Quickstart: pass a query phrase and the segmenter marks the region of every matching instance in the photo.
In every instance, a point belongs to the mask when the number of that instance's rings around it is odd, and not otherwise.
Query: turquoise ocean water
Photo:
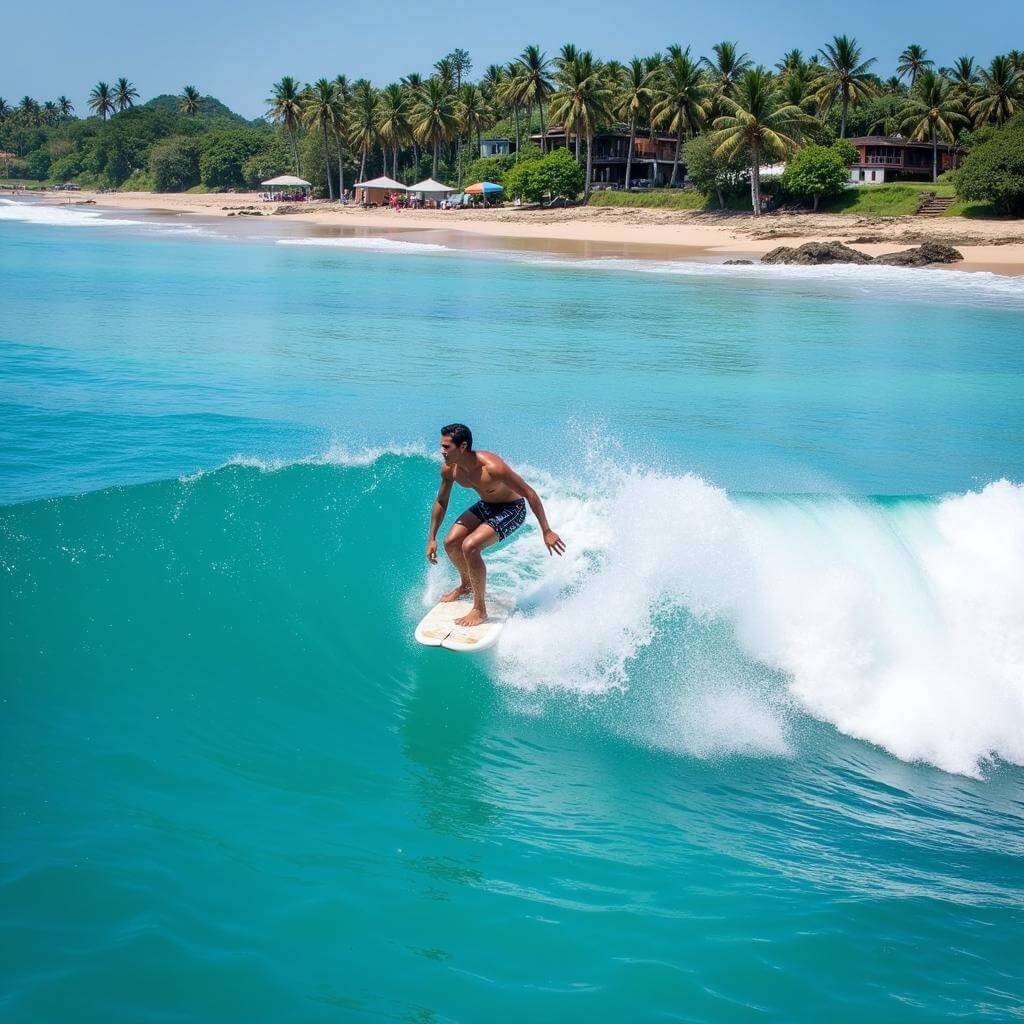
[[[751,268],[458,252],[426,239],[304,238],[300,232],[0,203],[0,937],[0,1019],[7,1021],[848,1021],[1021,1020],[1024,1002],[1024,282],[977,274],[854,268]],[[492,656],[460,657],[415,646],[411,629],[449,576],[423,560],[439,425],[460,418],[534,481],[569,552],[549,559],[532,523],[491,557],[492,587],[516,593],[521,607]]]

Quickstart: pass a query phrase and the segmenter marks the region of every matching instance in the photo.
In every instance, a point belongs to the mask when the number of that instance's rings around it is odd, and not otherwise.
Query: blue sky
[[[0,95],[13,104],[27,93],[42,101],[64,93],[83,114],[88,93],[95,81],[127,76],[145,98],[193,84],[250,118],[261,113],[272,82],[286,73],[305,81],[341,73],[383,84],[413,70],[428,71],[433,61],[458,45],[470,50],[475,71],[515,56],[527,43],[538,43],[550,53],[567,41],[617,59],[654,52],[671,43],[691,44],[697,54],[708,53],[713,42],[734,38],[758,61],[771,65],[787,49],[796,46],[810,54],[835,34],[853,34],[878,61],[876,68],[883,77],[893,72],[898,53],[908,42],[920,42],[940,65],[968,52],[983,62],[1013,47],[1024,48],[1024,5],[1018,0],[988,0],[975,18],[960,0],[841,3],[830,0],[739,0],[718,4],[657,0],[634,4],[587,0],[523,0],[510,4],[425,4],[420,0],[362,3],[251,0],[245,6],[212,0],[104,8],[49,0],[42,6],[12,3],[0,18],[0,35],[6,42],[0,68]],[[513,13],[500,19],[454,13],[489,8]],[[411,12],[434,8],[445,15],[426,19]]]

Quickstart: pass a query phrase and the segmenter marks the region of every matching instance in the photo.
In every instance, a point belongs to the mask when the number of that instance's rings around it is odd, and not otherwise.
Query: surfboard
[[[488,620],[477,626],[469,627],[457,626],[454,620],[468,613],[472,607],[471,599],[461,599],[451,602],[437,604],[425,615],[416,628],[415,639],[425,646],[439,647],[461,653],[484,651],[495,644],[509,616],[515,607],[515,600],[511,598],[489,597],[487,602],[488,610]]]

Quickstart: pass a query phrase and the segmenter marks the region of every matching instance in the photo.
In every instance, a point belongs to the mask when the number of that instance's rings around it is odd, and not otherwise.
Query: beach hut
[[[295,190],[300,190],[303,198],[308,198],[312,187],[310,182],[292,175],[281,175],[260,183],[270,191],[263,198],[273,199],[277,198],[277,194],[283,194],[285,190],[293,194]]]
[[[455,189],[430,178],[408,187],[409,194],[421,200],[440,200],[447,197],[453,193]]]
[[[407,186],[387,176],[381,176],[374,179],[356,183],[354,187],[356,202],[366,205],[384,205],[388,203],[389,197],[392,193],[409,191]]]
[[[466,187],[464,191],[466,195],[475,196],[482,196],[486,202],[487,196],[495,196],[504,191],[503,186],[495,183],[483,181],[472,184]]]

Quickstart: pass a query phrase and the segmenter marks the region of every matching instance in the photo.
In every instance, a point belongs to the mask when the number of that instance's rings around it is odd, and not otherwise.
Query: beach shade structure
[[[373,179],[356,183],[354,187],[355,201],[367,205],[378,205],[387,204],[389,195],[396,192],[405,192],[409,190],[407,186],[387,176],[381,176]]]
[[[419,194],[423,196],[448,195],[456,191],[455,189],[437,181],[431,178],[429,178],[408,187],[408,192]]]
[[[281,175],[261,182],[261,184],[271,190],[263,199],[278,198],[273,194],[279,190],[301,190],[304,197],[310,193],[312,186],[310,182],[293,175]]]
[[[464,193],[471,195],[481,195],[485,196],[495,194],[504,191],[504,187],[496,183],[486,182],[478,182],[470,185],[465,188]]]

